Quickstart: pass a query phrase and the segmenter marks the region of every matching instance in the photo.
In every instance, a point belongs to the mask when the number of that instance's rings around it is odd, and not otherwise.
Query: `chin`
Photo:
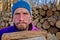
[[[24,26],[19,26],[18,29],[21,30],[26,30],[28,28]]]
[[[17,30],[21,31],[25,31],[27,29],[25,28],[21,28]]]

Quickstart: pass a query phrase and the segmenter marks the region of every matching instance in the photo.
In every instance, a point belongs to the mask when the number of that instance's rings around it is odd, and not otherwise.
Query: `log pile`
[[[41,28],[48,31],[47,32],[50,32],[51,34],[56,34],[56,35],[59,40],[60,36],[58,36],[59,34],[58,32],[60,32],[60,5],[57,6],[51,6],[51,7],[48,7],[47,5],[44,5],[42,8],[35,7],[32,10],[33,11],[33,14],[32,15],[34,16],[32,17],[33,22],[35,24],[35,26],[37,26],[39,29]],[[35,21],[36,20],[36,21]],[[35,23],[34,22],[35,22]],[[40,24],[40,25],[39,24]],[[38,25],[39,25],[39,26]]]
[[[49,31],[49,28],[53,27],[52,28],[54,27],[58,29],[60,29],[60,24],[59,26],[60,20],[60,11],[59,13],[60,10],[56,9],[59,8],[60,8],[60,7],[51,7],[51,8],[46,5],[45,5],[41,8],[34,7],[32,10],[32,14],[33,12],[32,16],[33,14],[32,19],[34,24],[35,24],[38,28],[37,23],[41,23],[39,24],[43,26],[40,26],[44,29],[48,29]],[[60,5],[59,4],[59,6],[60,6]],[[45,10],[45,8],[46,8],[46,9]]]
[[[10,13],[2,12],[1,14],[0,12],[1,16],[0,14],[1,18],[0,16],[0,21],[1,25],[0,23],[0,29],[8,26],[13,25],[12,16],[12,14]]]

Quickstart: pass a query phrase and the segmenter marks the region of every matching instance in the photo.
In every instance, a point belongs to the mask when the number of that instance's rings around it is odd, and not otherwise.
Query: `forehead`
[[[17,8],[14,12],[14,13],[18,13],[25,12],[29,13],[29,11],[25,8]]]

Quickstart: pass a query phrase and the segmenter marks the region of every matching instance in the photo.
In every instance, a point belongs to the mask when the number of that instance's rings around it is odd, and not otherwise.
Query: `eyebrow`
[[[15,15],[17,14],[21,14],[19,13],[15,13]]]
[[[22,13],[27,13],[28,15],[28,12],[24,12]],[[17,12],[17,13],[14,14],[21,14]]]

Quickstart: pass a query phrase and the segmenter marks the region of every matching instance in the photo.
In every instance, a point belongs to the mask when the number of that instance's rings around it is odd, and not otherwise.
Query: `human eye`
[[[23,13],[24,15],[28,15],[28,13]]]
[[[15,13],[15,15],[19,15],[21,13]]]

